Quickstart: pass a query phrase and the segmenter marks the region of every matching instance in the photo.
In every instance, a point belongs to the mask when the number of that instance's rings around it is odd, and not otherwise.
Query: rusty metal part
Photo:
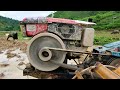
[[[89,54],[81,54],[79,60],[77,61],[82,62],[88,58]]]
[[[116,67],[109,65],[104,65],[105,67],[110,68],[110,71],[112,69],[116,69]]]
[[[84,74],[88,74],[92,72],[90,71],[95,68],[95,66],[91,66],[85,69],[79,68],[77,68],[79,69],[75,71],[75,76],[71,79],[77,79],[75,78],[80,79],[85,79],[81,76]]]
[[[80,79],[84,79],[81,73],[79,73],[81,72],[77,70],[76,72],[75,70],[75,74],[77,74],[71,79],[77,79],[75,78]]]
[[[114,72],[118,75],[120,76],[120,67],[119,67],[116,69],[112,71]]]
[[[94,72],[98,74],[102,79],[120,79],[120,76],[119,76],[106,67],[102,64],[101,63],[97,63],[96,65],[96,69],[95,67]]]
[[[66,56],[66,52],[62,52],[62,54],[60,51],[54,50],[55,51],[46,49],[43,47],[58,48],[65,49],[65,46],[63,42],[57,35],[50,33],[41,33],[37,35],[32,38],[29,43],[27,49],[27,53],[28,59],[33,66],[39,70],[44,71],[51,71],[56,69],[60,66],[55,64],[54,64],[50,61],[55,61],[62,64],[64,61]]]
[[[120,65],[120,58],[116,58],[118,59],[113,59],[113,61],[109,64],[112,66],[119,67]]]
[[[87,52],[91,53],[89,54],[80,54],[80,57],[78,61],[80,62],[84,62],[84,61],[88,60],[89,57],[93,57],[92,56],[93,47],[88,47],[86,51]]]
[[[86,51],[88,52],[92,52],[93,50],[93,46],[89,47],[88,47]]]
[[[85,69],[76,70],[75,72],[75,76],[71,79],[84,79],[82,75],[85,74],[90,74],[91,75],[92,79],[94,79],[94,77],[92,77],[93,73],[94,75],[98,75],[96,76],[103,79],[120,79],[120,67],[118,68],[117,68],[113,66],[107,65],[103,65],[100,63],[95,66],[91,66]]]

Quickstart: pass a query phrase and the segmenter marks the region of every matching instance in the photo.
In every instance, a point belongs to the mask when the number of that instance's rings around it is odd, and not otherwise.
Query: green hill
[[[58,11],[54,13],[54,17],[57,18],[65,18],[78,20],[82,20],[86,21],[90,18],[94,19],[93,20],[94,23],[95,21],[97,25],[93,27],[97,30],[109,30],[116,29],[120,29],[120,11]],[[5,31],[20,30],[19,23],[19,22],[20,21],[16,20],[9,18],[1,16],[0,17],[0,31]],[[48,15],[48,17],[52,16],[50,15],[52,14]]]
[[[93,23],[94,21],[97,25],[93,27],[97,30],[109,30],[116,29],[120,29],[120,11],[58,11],[54,13],[54,17],[57,18],[66,18],[71,19],[82,20],[86,21],[90,18],[91,18],[93,19]],[[50,17],[51,17],[51,13],[50,15],[47,16]]]
[[[0,17],[0,31],[13,31],[20,30],[19,23],[19,22],[20,21],[16,20],[9,18],[1,16]]]

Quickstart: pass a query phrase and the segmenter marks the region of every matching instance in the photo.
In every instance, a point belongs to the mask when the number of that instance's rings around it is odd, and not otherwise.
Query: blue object
[[[110,49],[120,47],[120,41],[116,41],[118,42],[108,43],[110,44],[105,44],[104,47],[108,48],[112,48]]]
[[[110,51],[113,56],[115,56],[120,57],[120,41],[116,41],[118,42],[115,42],[103,45],[104,46],[100,46],[94,49],[96,50],[100,53],[105,53],[106,51]],[[117,51],[114,50],[117,49]]]
[[[120,52],[117,52],[111,51],[111,54],[114,56],[120,57]]]

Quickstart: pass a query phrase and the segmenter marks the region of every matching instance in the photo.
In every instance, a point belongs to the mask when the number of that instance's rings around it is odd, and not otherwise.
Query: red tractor
[[[60,67],[65,68],[68,70],[76,70],[80,67],[84,69],[90,66],[91,61],[93,66],[95,61],[96,60],[90,60],[92,59],[91,57],[93,48],[94,34],[94,29],[90,27],[93,25],[95,25],[95,23],[82,21],[76,20],[64,19],[60,18],[42,17],[38,17],[36,18],[28,18],[22,19],[24,20],[20,22],[21,29],[24,35],[32,38],[29,43],[27,47],[27,53],[28,59],[31,65],[31,66],[40,71],[47,72],[54,71],[58,69]],[[77,64],[75,65],[71,65],[70,66],[69,61],[73,61]]]
[[[55,78],[56,74],[59,76],[63,73],[63,75],[61,78],[65,77],[70,78],[72,78],[68,76],[72,75],[73,79],[77,78],[80,79],[86,79],[90,78],[94,79],[98,78],[109,79],[120,79],[120,67],[114,67],[109,65],[109,62],[110,64],[112,58],[111,54],[104,53],[100,53],[93,51],[94,29],[90,27],[96,23],[82,21],[58,18],[43,17],[39,17],[35,18],[28,18],[22,19],[24,20],[20,22],[20,26],[24,36],[32,37],[27,47],[27,54],[29,62],[28,66],[23,70],[24,74],[27,73],[26,75],[31,75],[29,74],[28,73],[28,69],[30,74],[31,70],[33,72],[31,76],[35,76],[37,71],[40,76],[41,72],[48,74],[49,73],[50,75],[53,74]],[[68,62],[73,61],[75,61],[74,65],[72,65]]]

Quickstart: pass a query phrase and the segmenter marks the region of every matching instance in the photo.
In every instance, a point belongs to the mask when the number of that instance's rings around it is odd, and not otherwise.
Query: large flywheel
[[[51,71],[57,69],[59,66],[51,62],[52,61],[58,62],[59,63],[63,63],[65,59],[66,55],[66,52],[63,52],[54,50],[50,50],[46,48],[43,47],[49,47],[56,48],[65,49],[65,45],[61,39],[56,35],[51,33],[41,33],[35,36],[31,39],[29,45],[28,43],[27,51],[27,55],[30,63],[37,69],[43,71]]]

